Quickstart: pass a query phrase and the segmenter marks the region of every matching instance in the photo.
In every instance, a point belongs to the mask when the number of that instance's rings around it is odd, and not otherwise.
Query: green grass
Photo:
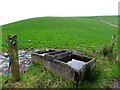
[[[10,79],[10,75],[9,74],[9,79],[4,77],[4,81],[3,82],[5,82],[7,80],[9,80],[8,83],[6,84],[3,83],[3,87],[9,88],[11,87],[22,88],[20,87],[24,88],[28,87],[26,88],[65,88],[69,87],[74,88],[76,87],[75,84],[69,81],[64,79],[65,78],[59,77],[58,76],[53,74],[49,71],[44,68],[42,64],[38,63],[34,63],[36,64],[31,65],[27,73],[22,75],[21,76],[21,80],[17,83],[13,83],[10,81],[11,77]],[[11,86],[11,82],[12,84]]]
[[[96,75],[95,78],[93,74],[93,81],[90,82],[86,81],[81,83],[80,86],[82,88],[104,88],[111,87],[112,80],[113,80],[119,76],[120,76],[120,73],[118,73],[118,69],[119,71],[118,66],[119,65],[120,65],[119,63],[118,65],[118,60],[117,62],[115,61],[112,63],[105,59],[106,58],[100,58],[102,59],[98,58],[97,65],[96,69],[98,69],[96,71],[97,75],[96,73],[97,77]]]
[[[99,18],[104,21],[108,22],[112,24],[118,25],[118,16],[100,16]]]
[[[35,18],[21,21],[5,25],[3,25],[2,30],[2,49],[5,50],[7,45],[5,40],[6,36],[12,34],[16,34],[18,37],[18,44],[19,49],[23,49],[28,48],[29,45],[32,48],[37,48],[41,49],[48,48],[66,48],[71,50],[75,49],[79,51],[88,52],[85,54],[92,56],[91,53],[87,53],[96,50],[103,47],[111,42],[111,37],[114,33],[117,37],[115,39],[114,55],[116,56],[117,49],[118,45],[117,43],[118,37],[118,32],[117,28],[103,23],[94,17],[41,17],[39,18]],[[3,84],[4,87],[39,87],[37,88],[42,87],[54,88],[58,87],[63,88],[67,87],[68,88],[72,88],[76,87],[76,84],[71,82],[70,81],[56,75],[54,75],[49,71],[44,69],[42,65],[36,64],[31,66],[26,74],[21,75],[21,81],[17,83],[12,83],[12,86],[10,81],[10,77],[6,78],[2,76],[3,80],[9,80],[8,84]],[[98,54],[95,56],[93,55],[97,60],[95,71],[95,72],[90,79],[90,81],[86,80],[78,85],[79,88],[103,88],[108,87],[110,86],[110,82],[117,77],[120,76],[120,73],[118,73],[118,66],[119,62],[114,59],[112,63],[108,59],[103,58]],[[110,17],[106,17],[112,22],[113,22],[114,17],[108,16]],[[33,41],[28,44],[27,40],[31,40]]]
[[[6,88],[76,88],[76,83],[63,78],[64,77],[60,77],[55,74],[53,74],[48,70],[43,67],[42,64],[38,63],[34,63],[36,64],[31,65],[27,72],[25,74],[21,74],[21,80],[19,82],[15,83],[11,81],[11,80],[10,74],[9,77],[5,78],[3,75],[2,79],[3,78],[3,87]],[[103,58],[103,59],[98,58],[97,63],[97,65],[95,69],[96,73],[96,74],[94,73],[92,77],[89,78],[92,80],[86,80],[78,84],[78,88],[106,88],[111,86],[110,82],[114,79],[120,75],[120,72],[118,75],[118,61],[112,63]],[[90,76],[89,74],[86,75]],[[6,82],[8,83],[4,84]]]
[[[35,18],[21,21],[13,23],[7,25],[3,25],[3,29],[2,31],[3,37],[2,41],[3,51],[6,47],[6,41],[5,39],[7,35],[12,34],[17,34],[18,36],[19,44],[19,48],[26,48],[28,47],[28,43],[27,40],[32,40],[31,44],[30,42],[30,47],[37,48],[63,48],[76,49],[81,51],[96,50],[96,48],[101,47],[109,43],[110,43],[111,38],[112,34],[118,35],[117,28],[112,26],[110,26],[100,22],[93,17],[42,17],[40,18]],[[116,45],[115,47],[117,48],[117,43]],[[116,37],[116,42],[117,42],[117,38]]]

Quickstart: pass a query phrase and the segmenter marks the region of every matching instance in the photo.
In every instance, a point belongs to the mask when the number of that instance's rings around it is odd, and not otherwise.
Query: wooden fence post
[[[20,73],[19,64],[18,54],[17,45],[17,35],[9,35],[8,37],[7,35],[8,49],[8,53],[10,57],[11,64],[11,68],[12,80],[15,81],[19,81],[20,77]]]

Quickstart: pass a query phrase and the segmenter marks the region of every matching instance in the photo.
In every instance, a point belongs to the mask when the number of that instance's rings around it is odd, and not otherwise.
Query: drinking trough
[[[37,51],[32,53],[32,61],[35,62],[41,62],[44,66],[44,67],[48,69],[53,73],[63,77],[70,80],[79,82],[80,81],[84,78],[86,70],[88,67],[91,71],[94,68],[95,62],[96,61],[95,58],[88,57],[77,54],[75,54],[71,52],[64,50],[50,50],[46,49],[48,50],[43,50]]]

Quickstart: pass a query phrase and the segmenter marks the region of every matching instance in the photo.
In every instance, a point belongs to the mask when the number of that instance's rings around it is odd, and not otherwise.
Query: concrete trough
[[[44,66],[46,68],[52,72],[53,73],[63,77],[70,80],[79,82],[80,81],[84,78],[86,70],[88,67],[91,71],[93,69],[96,61],[95,58],[88,57],[77,54],[75,54],[71,52],[63,50],[44,50],[40,51],[34,52],[32,54],[32,61],[35,62],[41,62]]]

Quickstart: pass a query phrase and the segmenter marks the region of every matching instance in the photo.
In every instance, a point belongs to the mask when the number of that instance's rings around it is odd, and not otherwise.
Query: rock
[[[27,63],[25,66],[26,67],[28,67]]]
[[[20,68],[20,72],[23,73],[25,73],[27,70],[30,64],[31,65],[32,64],[31,55],[32,51],[20,50],[18,52],[18,56]],[[4,52],[4,53],[0,55],[0,75],[5,74],[6,74],[6,71],[7,73],[9,63],[8,62],[8,53]]]
[[[19,50],[18,53],[19,54],[27,53],[27,51],[25,50]]]
[[[24,57],[26,55],[24,54],[19,54],[18,57]]]
[[[27,61],[23,62],[26,64],[27,64]]]
[[[4,52],[3,55],[3,56],[8,57],[8,53]]]
[[[2,75],[3,74],[0,70],[0,75]]]
[[[117,78],[117,79],[113,81],[111,89],[112,88],[120,88],[120,77]]]
[[[0,68],[4,69],[5,68],[8,66],[3,64],[1,66],[0,64]]]
[[[40,51],[41,50],[36,50],[38,49],[34,50],[34,52]]]
[[[24,63],[24,60],[19,60],[19,64],[20,64]]]
[[[33,57],[28,57],[28,59],[31,59]]]
[[[29,60],[28,62],[28,66],[30,64]]]
[[[0,59],[6,59],[6,57],[5,57],[1,55],[0,54]]]
[[[19,60],[23,60],[25,58],[23,57],[19,57]]]
[[[5,61],[1,59],[0,61],[0,65]]]
[[[0,68],[0,73],[2,70],[2,68]]]
[[[8,69],[9,68],[5,68],[4,67],[3,72],[6,71],[7,73]]]
[[[8,65],[8,63],[7,62],[3,62],[2,65]]]

